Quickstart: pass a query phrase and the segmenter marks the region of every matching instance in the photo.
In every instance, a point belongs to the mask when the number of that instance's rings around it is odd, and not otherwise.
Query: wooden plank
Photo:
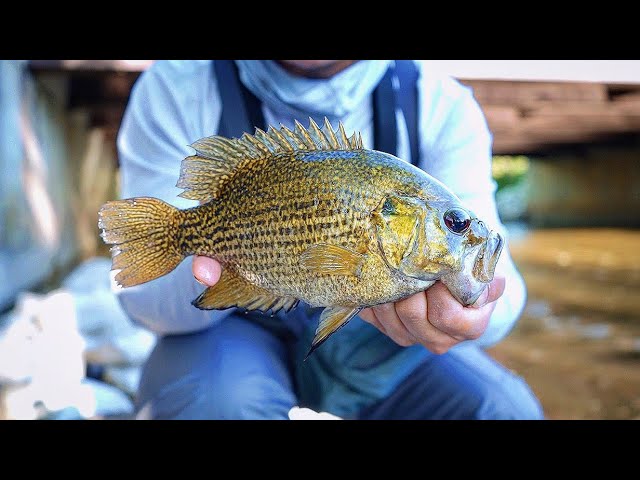
[[[533,141],[525,136],[519,135],[515,136],[511,135],[494,135],[493,142],[492,151],[494,155],[518,155],[529,154],[543,151],[550,145],[537,141]]]
[[[541,153],[560,147],[572,146],[593,142],[601,141],[607,139],[611,139],[612,136],[601,134],[594,136],[585,136],[581,138],[573,135],[570,140],[561,137],[540,139],[535,139],[525,134],[502,134],[494,136],[492,150],[494,155],[517,155]]]
[[[610,98],[614,98],[618,96],[627,94],[628,93],[632,94],[636,94],[640,92],[640,83],[633,84],[606,84],[609,95]]]
[[[521,118],[520,121],[513,124],[513,131],[521,131],[539,138],[567,133],[594,133],[601,131],[605,133],[625,133],[635,131],[640,132],[640,116],[636,115],[558,115],[548,116],[537,115],[535,116]]]
[[[595,83],[569,82],[537,82],[482,80],[461,80],[461,83],[471,87],[475,97],[480,104],[505,105],[515,105],[535,101],[608,101],[608,93],[606,85]]]
[[[32,70],[59,71],[101,71],[124,72],[141,72],[147,69],[153,62],[153,60],[30,60],[29,65]]]
[[[90,120],[89,122],[92,127],[112,127],[119,128],[120,123],[124,114],[125,106],[124,104],[113,104],[109,105],[103,105],[92,107],[83,108],[89,115]]]
[[[616,96],[612,99],[611,103],[615,106],[616,110],[624,114],[635,114],[636,112],[640,112],[640,90],[636,92],[631,92],[624,94]]]
[[[594,131],[586,131],[579,129],[572,131],[566,129],[550,133],[548,132],[543,135],[539,133],[523,131],[513,132],[505,132],[494,134],[493,153],[509,155],[526,154],[541,152],[560,146],[577,145],[585,144],[607,140],[613,140],[620,137],[623,132],[617,131],[613,132],[600,130]],[[629,134],[635,133],[635,131],[625,132]]]
[[[640,115],[640,98],[627,97],[625,100],[618,101],[598,102],[544,102],[528,103],[520,107],[521,114],[526,117],[533,116],[578,116],[582,117],[601,116],[636,116]]]
[[[514,123],[520,122],[521,114],[518,109],[510,106],[500,105],[487,105],[482,108],[490,129],[495,133],[506,130],[511,130]]]
[[[69,106],[73,108],[88,105],[112,104],[118,102],[125,104],[129,96],[132,86],[138,78],[140,74],[136,72],[107,72],[100,74],[93,73],[89,74],[70,75],[69,82]]]
[[[640,132],[640,85],[618,88],[613,95],[605,85],[581,84],[541,84],[533,82],[495,82],[479,82],[478,99],[494,137],[494,154],[516,154],[542,151],[561,145],[582,144]]]

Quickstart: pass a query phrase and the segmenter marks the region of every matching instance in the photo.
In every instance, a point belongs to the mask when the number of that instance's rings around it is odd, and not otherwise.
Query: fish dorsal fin
[[[254,135],[244,134],[239,138],[232,139],[220,136],[212,136],[203,138],[190,145],[197,153],[182,160],[180,176],[176,186],[185,190],[178,196],[189,199],[198,200],[202,203],[218,198],[222,186],[229,182],[239,170],[257,160],[261,160],[284,153],[291,154],[300,151],[325,150],[356,150],[364,148],[360,133],[353,133],[351,137],[347,137],[343,124],[339,123],[338,127],[335,131],[326,117],[323,130],[310,118],[310,125],[308,129],[303,127],[297,120],[293,131],[281,125],[279,129],[269,126],[266,132],[257,128]]]

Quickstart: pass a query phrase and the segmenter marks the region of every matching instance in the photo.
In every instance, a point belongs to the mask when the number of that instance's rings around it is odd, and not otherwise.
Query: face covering
[[[296,118],[304,124],[309,116],[321,120],[325,115],[334,124],[355,109],[371,94],[387,70],[390,60],[360,60],[330,78],[322,79],[311,79],[291,74],[273,60],[236,60],[239,70],[241,80],[250,91],[278,116]]]

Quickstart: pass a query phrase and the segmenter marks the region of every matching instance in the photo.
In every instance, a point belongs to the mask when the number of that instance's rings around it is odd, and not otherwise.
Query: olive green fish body
[[[205,310],[238,307],[272,312],[294,308],[298,301],[325,307],[312,347],[312,351],[363,308],[397,300],[423,290],[440,278],[463,304],[472,303],[491,278],[503,240],[464,210],[455,195],[433,177],[392,155],[363,148],[360,136],[347,137],[341,124],[335,131],[326,120],[323,131],[312,121],[308,130],[296,122],[295,132],[283,127],[233,139],[211,136],[192,144],[197,154],[184,160],[177,186],[184,189],[181,196],[199,201],[201,205],[182,211],[154,198],[138,198],[109,202],[101,208],[99,224],[105,242],[112,244],[113,269],[121,270],[114,279],[125,287],[150,281],[173,270],[186,256],[197,254],[216,258],[224,268],[220,282],[204,291],[192,304]]]
[[[426,288],[425,282],[409,278],[387,267],[380,255],[376,227],[372,220],[372,214],[388,195],[399,191],[414,174],[389,161],[386,154],[363,150],[353,152],[336,150],[311,153],[282,154],[250,165],[220,191],[221,201],[214,200],[207,204],[188,210],[189,221],[185,222],[181,245],[185,253],[211,256],[219,260],[224,267],[233,269],[249,282],[283,296],[294,296],[313,306],[343,305],[347,306],[372,305],[398,299]],[[301,266],[300,258],[311,246],[324,244],[337,245],[363,256],[360,275],[316,274]]]

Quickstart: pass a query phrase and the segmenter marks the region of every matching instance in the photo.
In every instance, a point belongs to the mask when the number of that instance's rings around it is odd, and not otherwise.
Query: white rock
[[[142,368],[139,366],[129,366],[123,367],[109,366],[105,368],[104,376],[104,380],[120,389],[132,397],[136,395],[141,376]]]
[[[130,398],[124,393],[113,386],[85,378],[87,360],[100,365],[135,367],[131,370],[112,370],[111,380],[130,395],[134,395],[139,379],[138,366],[144,362],[155,344],[156,338],[153,334],[133,324],[124,312],[111,290],[109,277],[110,259],[94,259],[79,266],[63,283],[65,287],[44,295],[25,293],[20,295],[13,311],[4,317],[0,338],[0,384],[4,417],[18,419],[91,417],[103,415],[126,415],[134,410]]]
[[[331,414],[327,412],[317,412],[311,409],[307,408],[303,408],[295,406],[288,413],[290,420],[342,420],[342,418]]]
[[[0,334],[0,382],[9,384],[22,382],[27,380],[39,383],[48,383],[54,375],[60,383],[78,382],[84,377],[85,367],[83,354],[86,344],[77,329],[74,304],[71,296],[68,292],[57,290],[47,295],[23,294],[19,297],[16,307],[12,313],[9,325]]]
[[[4,392],[2,402],[4,406],[5,419],[28,420],[47,418],[53,419],[57,418],[64,419],[80,418],[87,419],[97,417],[115,416],[119,417],[133,415],[134,406],[130,398],[117,388],[107,384],[91,379],[85,379],[81,383],[51,386],[33,383],[20,387],[13,387]]]
[[[95,290],[108,290],[110,287],[109,273],[111,269],[111,259],[104,257],[95,257],[85,261],[76,267],[62,282],[62,287],[72,291],[74,294],[89,293]]]
[[[93,392],[96,407],[94,416],[107,417],[112,416],[116,416],[120,417],[133,415],[134,409],[133,403],[129,397],[119,389],[111,385],[92,379],[86,378],[82,384],[91,388]]]
[[[111,260],[106,258],[93,258],[80,265],[63,281],[63,285],[73,293],[79,329],[87,344],[87,358],[90,362],[105,365],[138,365],[144,362],[155,344],[156,338],[154,334],[135,325],[126,314],[111,289],[109,276],[111,268]]]

